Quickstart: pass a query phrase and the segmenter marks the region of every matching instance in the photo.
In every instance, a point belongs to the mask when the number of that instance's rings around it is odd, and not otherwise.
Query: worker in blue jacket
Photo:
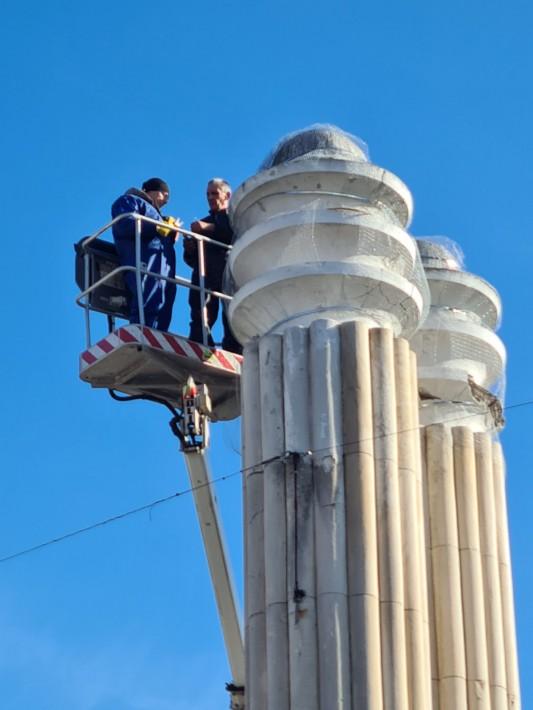
[[[170,190],[168,184],[159,178],[151,178],[143,183],[142,189],[131,188],[114,202],[111,209],[112,217],[115,218],[122,214],[133,213],[145,216],[162,224],[158,225],[141,220],[141,267],[164,277],[175,278],[175,259],[174,243],[179,233],[166,227],[166,222],[179,226],[179,221],[163,217],[160,210],[168,202]],[[176,293],[176,285],[165,280],[141,274],[143,308],[145,325],[160,330],[168,331],[172,315],[172,309]],[[113,237],[122,266],[135,266],[135,217],[127,217],[115,223],[112,228]],[[126,271],[124,276],[129,295],[130,323],[140,323],[135,271]]]

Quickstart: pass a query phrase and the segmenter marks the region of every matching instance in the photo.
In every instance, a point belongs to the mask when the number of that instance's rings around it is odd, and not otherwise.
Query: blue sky
[[[531,238],[532,75],[531,6],[524,1],[421,2],[250,2],[156,3],[94,1],[87,5],[52,0],[38,5],[22,2],[4,10],[0,32],[3,129],[1,133],[4,260],[2,284],[3,327],[0,510],[0,557],[188,487],[177,444],[167,427],[168,412],[148,403],[119,404],[78,380],[78,356],[84,345],[82,313],[74,304],[73,243],[107,221],[110,203],[127,188],[154,174],[164,177],[173,189],[168,211],[189,222],[206,213],[204,182],[220,174],[236,186],[250,175],[281,135],[314,122],[332,122],[367,141],[372,161],[396,173],[412,190],[415,202],[414,235],[446,235],[461,244],[468,268],[494,284],[503,296],[504,318],[500,333],[509,350],[506,401],[511,405],[533,399],[530,365],[532,349],[528,291],[533,253]],[[0,565],[0,693],[3,710],[159,710],[225,707],[223,684],[229,677],[191,497],[186,496],[144,513]],[[533,706],[532,659],[531,482],[533,405],[509,410],[503,439],[508,465],[508,492],[524,707]],[[241,481],[237,475],[217,485],[237,577],[241,579]],[[214,476],[239,470],[239,423],[216,425],[211,455]],[[179,293],[171,330],[185,334],[188,316],[185,293]]]

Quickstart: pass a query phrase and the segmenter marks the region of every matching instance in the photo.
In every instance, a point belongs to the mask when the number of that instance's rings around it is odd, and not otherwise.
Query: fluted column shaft
[[[247,702],[248,710],[432,710],[425,576],[423,501],[417,426],[417,393],[413,378],[414,364],[407,342],[395,339],[391,330],[351,322],[339,327],[326,320],[314,322],[309,328],[289,328],[283,335],[269,334],[247,348],[243,387],[244,415],[255,419],[244,426],[245,461],[246,579]]]

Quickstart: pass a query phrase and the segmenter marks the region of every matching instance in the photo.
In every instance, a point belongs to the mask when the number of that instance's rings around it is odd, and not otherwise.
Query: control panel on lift
[[[122,271],[109,276],[112,272],[120,267],[119,257],[114,244],[97,238],[84,247],[84,241],[88,238],[85,237],[74,245],[76,255],[75,260],[75,281],[81,291],[85,290],[85,279],[88,278],[89,284],[93,285],[108,276],[104,282],[89,293],[88,298],[91,309],[112,316],[127,318],[128,314],[128,296]]]
[[[197,386],[192,377],[189,377],[183,389],[183,398],[181,428],[182,440],[182,447],[184,451],[195,451],[207,448],[209,445],[209,419],[212,413],[212,405],[206,384]]]

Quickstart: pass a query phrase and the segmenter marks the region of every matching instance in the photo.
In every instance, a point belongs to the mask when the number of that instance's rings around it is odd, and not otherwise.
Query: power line
[[[505,411],[511,409],[519,408],[533,404],[533,400],[525,400],[525,401],[511,405],[504,406],[503,409]]]
[[[273,456],[228,474],[215,478],[210,481],[169,495],[151,502],[70,532],[28,548],[23,549],[9,555],[0,558],[0,564],[19,557],[24,556],[52,545],[134,515],[191,493],[197,490],[248,472],[258,470],[271,463],[284,461],[287,456],[287,451],[282,454]],[[379,439],[420,430],[424,425],[381,434],[340,444],[335,447],[324,447],[309,451],[308,454],[316,454],[330,451],[335,448],[343,450],[347,447],[370,441],[375,441]],[[526,400],[521,402],[503,407],[504,411],[533,405],[533,400]],[[478,413],[459,416],[455,419],[462,421],[470,417],[478,416]],[[451,418],[446,423],[453,422],[455,418]]]
[[[56,538],[50,539],[44,542],[28,548],[23,549],[10,555],[0,558],[1,563],[26,555],[49,546],[109,524],[125,518],[153,508],[157,506],[175,499],[217,482],[223,481],[235,476],[241,474],[241,470],[214,479],[210,482],[201,484],[172,494],[163,498],[158,499],[151,502],[89,525],[64,534]]]

